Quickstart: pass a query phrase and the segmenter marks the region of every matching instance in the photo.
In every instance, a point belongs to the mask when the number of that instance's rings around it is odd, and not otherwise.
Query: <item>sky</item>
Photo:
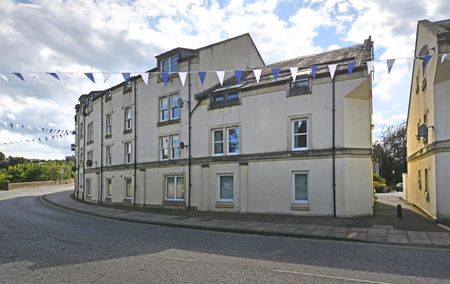
[[[434,21],[450,18],[450,11],[447,0],[429,0],[425,1],[391,0],[271,0],[249,1],[240,0],[214,1],[175,0],[95,1],[80,0],[74,1],[49,0],[37,1],[22,1],[0,0],[0,76],[0,108],[0,120],[22,125],[60,129],[74,129],[75,106],[80,95],[95,90],[102,90],[121,82],[120,72],[140,73],[155,67],[156,60],[154,56],[176,47],[196,48],[245,33],[250,33],[266,64],[297,57],[361,43],[371,35],[375,48],[375,75],[373,89],[373,110],[374,138],[379,137],[383,127],[406,121],[411,75],[406,58],[413,56],[417,21],[423,19]],[[48,136],[36,130],[6,128],[0,123],[0,151],[9,156],[20,156],[39,159],[61,159],[71,154],[70,144],[74,142],[74,135],[44,142],[1,145],[1,143],[19,141]],[[387,74],[386,59],[396,58],[392,71]],[[82,74],[94,71],[97,83],[93,83]],[[12,72],[22,72],[26,82],[19,81]],[[113,73],[107,83],[103,82],[102,72]],[[59,81],[46,74],[55,71],[60,77]]]

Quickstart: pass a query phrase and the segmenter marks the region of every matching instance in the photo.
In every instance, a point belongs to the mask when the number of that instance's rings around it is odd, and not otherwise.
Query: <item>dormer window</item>
[[[240,102],[240,96],[238,90],[231,90],[229,91],[214,93],[211,96],[210,108],[213,109],[213,108],[217,108],[236,105],[241,103]]]
[[[131,81],[128,81],[124,83],[123,88],[123,94],[124,94],[128,93],[132,91],[132,85]]]
[[[176,55],[174,56],[162,59],[160,63],[160,68],[161,72],[166,72],[171,73],[178,72],[178,56]]]
[[[300,95],[305,94],[309,94],[311,93],[310,80],[308,77],[299,77],[301,78],[297,78],[296,81],[291,82],[290,85],[289,96]]]

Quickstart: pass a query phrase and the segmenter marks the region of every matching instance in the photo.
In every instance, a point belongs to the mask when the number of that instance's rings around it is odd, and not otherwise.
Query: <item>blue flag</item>
[[[243,72],[242,70],[235,70],[235,76],[237,85],[238,84],[241,82],[241,79]]]
[[[95,83],[95,79],[93,73],[84,73],[84,75],[88,78],[94,83]]]
[[[124,77],[125,82],[128,82],[130,79],[130,73],[122,73],[123,79]]]
[[[204,71],[199,71],[198,73],[201,84],[203,85],[206,77],[206,72]]]
[[[59,80],[59,76],[55,73],[46,73],[49,75],[53,77],[58,80]]]
[[[352,74],[354,68],[356,64],[355,62],[352,62],[348,64],[348,73],[349,75]]]
[[[280,70],[280,68],[272,68],[272,72],[274,77],[274,81],[277,81],[278,79],[279,74]]]
[[[161,74],[161,78],[163,81],[165,85],[166,86],[167,86],[169,78],[169,72],[162,72]]]
[[[21,73],[13,73],[14,75],[20,79],[20,80],[25,81],[24,78]]]
[[[316,79],[317,69],[317,65],[313,65],[311,68],[312,72],[312,78],[315,79]]]
[[[423,58],[424,64],[425,62],[425,68],[426,66],[431,59],[432,57],[432,55],[425,55]]]

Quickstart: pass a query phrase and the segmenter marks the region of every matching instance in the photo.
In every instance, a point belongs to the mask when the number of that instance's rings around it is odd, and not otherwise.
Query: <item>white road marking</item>
[[[292,271],[282,270],[274,270],[275,272],[302,275],[312,276],[326,278],[344,280],[356,282],[370,283],[379,284],[390,284],[387,282],[383,282],[375,281],[360,279],[350,278],[342,277],[327,275],[311,273],[303,272]]]
[[[173,257],[161,256],[163,258],[172,260],[183,261],[194,262],[195,260],[190,259],[186,259]]]

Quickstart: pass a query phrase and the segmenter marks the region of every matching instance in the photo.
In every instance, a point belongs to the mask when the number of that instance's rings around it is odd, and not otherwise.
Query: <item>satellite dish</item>
[[[87,160],[86,163],[87,166],[90,167],[92,166],[93,162],[92,160]]]
[[[418,133],[418,137],[423,138],[427,138],[428,136],[428,126],[426,124],[422,124],[419,126]]]
[[[186,145],[182,140],[179,144],[180,148],[183,149],[188,147],[188,145]]]
[[[177,104],[181,109],[183,107],[184,103],[183,99],[180,97],[177,99]]]
[[[76,147],[76,145],[75,144],[71,144],[71,150],[74,151],[75,151]]]

